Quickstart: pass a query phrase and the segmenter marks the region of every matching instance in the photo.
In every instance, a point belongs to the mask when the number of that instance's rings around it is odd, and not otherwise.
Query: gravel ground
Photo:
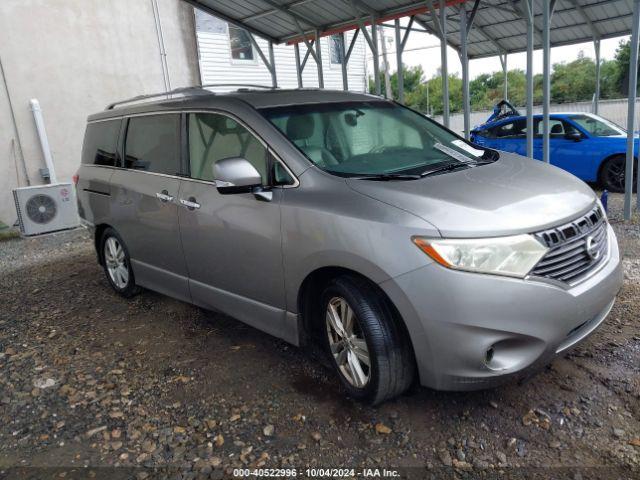
[[[233,467],[298,467],[298,476],[306,476],[305,467],[403,468],[402,473],[415,478],[510,478],[640,478],[640,223],[620,224],[621,196],[610,196],[611,218],[625,256],[625,284],[608,321],[588,340],[524,384],[509,384],[498,389],[466,393],[449,393],[420,388],[373,409],[346,398],[329,371],[307,353],[229,318],[147,291],[128,301],[113,293],[95,259],[91,238],[82,230],[0,243],[0,478],[218,478],[231,475]]]

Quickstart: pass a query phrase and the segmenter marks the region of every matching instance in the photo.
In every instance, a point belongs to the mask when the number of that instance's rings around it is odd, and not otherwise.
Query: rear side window
[[[521,119],[505,123],[492,129],[495,137],[502,138],[522,138],[526,137],[526,119]]]
[[[116,166],[117,162],[117,144],[121,123],[121,119],[92,123],[88,124],[85,134],[82,155],[82,164],[106,166]]]
[[[127,131],[125,146],[125,168],[171,175],[175,175],[180,171],[179,164],[179,114],[161,114],[136,117],[130,118]]]

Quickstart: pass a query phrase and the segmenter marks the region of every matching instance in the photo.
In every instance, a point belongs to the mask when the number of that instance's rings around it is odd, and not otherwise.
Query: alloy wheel
[[[607,170],[606,174],[608,178],[608,184],[615,187],[619,191],[624,191],[625,185],[625,160],[613,160],[610,164]]]
[[[328,336],[330,350],[342,375],[351,385],[357,388],[363,388],[368,384],[371,374],[371,363],[368,348],[356,316],[353,310],[345,299],[341,297],[334,297],[327,303],[326,318],[326,328]]]
[[[105,241],[104,252],[104,257],[110,279],[116,287],[122,290],[126,288],[129,282],[129,272],[123,247],[115,237],[110,237]]]

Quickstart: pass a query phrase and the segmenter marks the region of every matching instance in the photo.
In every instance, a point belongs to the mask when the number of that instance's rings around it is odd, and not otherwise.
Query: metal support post
[[[470,124],[470,111],[469,88],[469,64],[467,48],[467,15],[464,6],[461,6],[460,13],[460,31],[461,51],[460,55],[462,70],[462,87],[463,105],[464,137],[469,140]]]
[[[441,37],[441,70],[443,86],[443,123],[445,127],[449,127],[450,123],[449,118],[450,114],[449,97],[449,89],[447,45],[446,0],[440,0],[440,9],[439,14]]]
[[[320,33],[317,29],[315,35],[315,43],[316,51],[315,58],[317,65],[318,79],[318,83],[320,89],[324,88],[324,83],[323,70],[321,50]]]
[[[499,56],[503,71],[503,99],[508,101],[508,63],[507,65],[508,56],[506,52],[504,54]]]
[[[596,61],[595,82],[595,89],[594,100],[593,113],[598,115],[599,111],[600,88],[601,66],[601,62],[600,51],[601,53],[600,44],[601,44],[600,39],[595,39],[594,44]]]
[[[272,83],[272,87],[276,89],[278,85],[277,82],[276,68],[274,50],[273,42],[269,41],[268,47],[269,53],[269,61],[270,65],[269,68],[271,76]]]
[[[296,65],[296,72],[297,78],[298,88],[303,88],[302,73],[302,68],[300,60],[300,58],[299,43],[295,43],[294,46],[295,57]]]
[[[632,34],[630,46],[630,56],[629,77],[627,129],[627,139],[625,178],[624,220],[630,220],[632,212],[633,176],[634,168],[634,127],[638,72],[639,28],[640,30],[640,0],[634,0],[633,5],[633,13]]]
[[[374,70],[375,92],[376,95],[381,95],[380,67],[379,64],[378,43],[378,39],[377,26],[375,22],[375,17],[372,17],[371,22],[371,39],[370,46],[373,57],[374,62]]]
[[[533,115],[533,108],[534,86],[533,79],[534,75],[533,68],[533,58],[534,36],[535,27],[534,23],[533,0],[526,0],[525,6],[527,19],[527,65],[526,70],[527,74],[526,83],[526,126],[527,137],[526,156],[533,159],[533,138],[534,134]]]
[[[397,70],[397,89],[398,101],[402,104],[404,101],[404,76],[402,59],[402,55],[403,51],[401,37],[400,27],[400,23],[399,19],[395,19],[394,23],[395,25],[395,44],[396,48]],[[407,32],[411,31],[408,28]]]
[[[347,91],[349,87],[348,86],[348,60],[346,54],[346,36],[343,31],[340,35],[340,47],[341,63],[341,67],[343,86],[343,90]]]
[[[552,9],[549,2],[542,2],[543,4],[543,92],[543,161],[550,164],[550,121],[549,117],[550,107],[550,26],[552,13]]]

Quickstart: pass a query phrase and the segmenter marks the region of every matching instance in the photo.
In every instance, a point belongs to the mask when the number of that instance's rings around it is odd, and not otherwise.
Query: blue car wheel
[[[600,171],[600,184],[603,188],[613,192],[622,193],[625,189],[625,177],[626,157],[623,155],[616,155],[606,160],[603,164]],[[636,191],[637,181],[637,161],[634,167],[634,173],[633,190]]]

